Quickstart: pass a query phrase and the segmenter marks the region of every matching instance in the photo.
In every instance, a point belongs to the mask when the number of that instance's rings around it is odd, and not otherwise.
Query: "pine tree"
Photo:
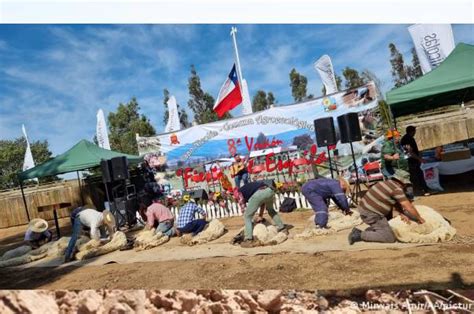
[[[253,96],[252,104],[252,108],[253,112],[256,112],[268,109],[269,107],[268,99],[274,96],[273,95],[267,97],[267,96],[266,92],[262,90],[258,90],[254,97]]]
[[[276,100],[272,92],[268,92],[267,96],[266,100],[267,98],[267,103],[269,106],[274,105],[276,104]]]
[[[343,71],[343,75],[345,79],[345,87],[346,89],[355,88],[359,87],[367,83],[365,79],[364,78],[360,76],[358,71],[352,68],[348,67],[346,67]]]
[[[361,76],[364,80],[367,83],[371,81],[374,82],[375,85],[379,91],[381,91],[383,86],[384,86],[384,82],[378,78],[375,73],[367,69],[365,69],[361,74]]]
[[[392,68],[391,72],[394,83],[397,88],[402,86],[406,84],[409,80],[407,68],[404,63],[403,57],[394,44],[390,42],[389,46],[390,54],[390,61]]]
[[[412,81],[423,75],[418,57],[416,51],[414,47],[413,46],[411,50],[412,58],[412,65],[408,67],[408,73],[409,81]]]
[[[292,89],[292,95],[295,101],[298,102],[302,101],[307,99],[307,78],[304,76],[300,74],[293,68],[289,74],[290,81],[290,85]]]
[[[108,121],[110,132],[109,137],[112,150],[134,155],[138,154],[138,149],[136,139],[137,132],[141,136],[151,136],[156,135],[156,131],[151,124],[148,118],[144,115],[139,114],[140,107],[135,97],[134,97],[126,104],[120,103],[116,113],[110,112],[108,116]]]

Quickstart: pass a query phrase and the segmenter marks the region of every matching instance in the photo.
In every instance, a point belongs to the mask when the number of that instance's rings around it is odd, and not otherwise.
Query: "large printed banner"
[[[141,137],[137,135],[138,148],[140,155],[151,153],[166,156],[169,166],[188,164],[190,165],[215,159],[232,156],[236,153],[243,155],[248,155],[252,152],[274,147],[279,147],[283,149],[304,149],[315,143],[314,119],[333,116],[337,130],[337,116],[352,112],[358,112],[362,133],[371,133],[375,139],[374,133],[376,120],[372,112],[379,102],[375,86],[372,82],[364,86],[325,97],[293,105],[275,107],[267,110],[233,119],[224,120],[196,126],[177,132],[173,132],[151,137]],[[350,150],[343,145],[338,144],[340,155],[349,154]],[[362,152],[365,143],[354,143],[354,150]]]

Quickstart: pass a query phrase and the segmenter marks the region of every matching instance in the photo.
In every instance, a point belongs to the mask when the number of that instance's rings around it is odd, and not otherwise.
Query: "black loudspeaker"
[[[206,191],[207,190],[202,189],[198,189],[200,190],[188,191],[183,194],[186,195],[190,195],[191,198],[195,200],[208,200],[208,195]]]
[[[110,161],[108,160],[101,160],[100,164],[101,168],[103,182],[105,183],[109,183],[113,181],[111,168]]]
[[[131,226],[136,224],[136,213],[138,209],[138,202],[137,198],[127,199],[123,197],[121,198],[115,198],[114,202],[111,203],[111,211],[114,215],[116,219],[117,227],[121,227],[126,224]]]
[[[317,146],[320,147],[333,145],[337,144],[336,131],[335,133],[334,121],[332,117],[325,117],[327,118],[322,118],[314,120],[314,125],[315,129]]]
[[[358,114],[356,113],[348,113],[337,117],[340,133],[341,139],[341,143],[345,143],[354,142],[362,140],[362,137],[359,123]]]
[[[111,164],[112,172],[112,176],[113,180],[121,180],[128,179],[129,177],[128,165],[128,161],[126,157],[115,157],[110,160]]]

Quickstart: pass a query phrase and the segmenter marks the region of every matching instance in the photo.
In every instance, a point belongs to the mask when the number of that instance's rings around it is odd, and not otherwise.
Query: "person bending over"
[[[406,188],[410,183],[410,176],[408,172],[397,169],[389,180],[383,181],[377,183],[369,189],[360,202],[358,208],[362,221],[370,226],[363,231],[359,229],[354,228],[349,235],[349,243],[352,244],[359,241],[372,242],[392,243],[396,241],[395,236],[388,222],[388,218],[392,217],[392,212],[395,207],[400,213],[401,217],[407,224],[411,220],[415,221],[420,224],[424,223],[424,220],[407,197],[406,192]]]
[[[35,249],[48,242],[52,241],[52,233],[48,229],[48,224],[46,220],[38,218],[35,218],[30,221],[26,232],[24,237],[24,241],[33,249]]]
[[[245,229],[244,230],[244,240],[241,245],[244,248],[252,247],[256,244],[253,240],[253,217],[260,207],[260,215],[263,213],[264,207],[276,225],[279,232],[286,230],[285,226],[280,217],[273,207],[273,202],[275,193],[272,185],[264,181],[255,181],[246,184],[239,189],[235,189],[234,196],[238,202],[244,214]]]
[[[315,213],[315,217],[314,221],[316,226],[320,228],[327,228],[328,218],[328,203],[331,198],[336,204],[346,215],[352,215],[345,193],[349,187],[348,183],[341,177],[337,180],[325,178],[320,178],[318,179],[310,180],[302,186],[302,193],[309,202]]]
[[[206,212],[187,196],[185,195],[184,199],[188,202],[181,207],[178,216],[176,225],[177,227],[178,235],[185,234],[192,234],[193,237],[203,231],[207,223],[205,219],[195,219],[195,214],[199,213],[205,217],[207,216]]]
[[[175,232],[173,227],[174,223],[174,217],[170,209],[162,204],[162,196],[157,194],[152,197],[152,204],[147,207],[141,207],[140,213],[143,219],[146,223],[145,228],[149,230],[156,227],[156,233],[160,232],[165,235],[171,237],[175,235]]]

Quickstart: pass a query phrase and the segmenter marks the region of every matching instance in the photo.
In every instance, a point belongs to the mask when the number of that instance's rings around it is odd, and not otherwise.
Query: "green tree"
[[[299,150],[305,150],[309,149],[314,142],[309,134],[302,134],[304,135],[297,136],[293,138],[293,145],[296,145]]]
[[[409,81],[410,81],[414,80],[423,75],[419,61],[416,51],[414,47],[413,46],[411,50],[412,58],[412,65],[407,68],[407,73]]]
[[[138,154],[138,149],[136,139],[137,132],[141,136],[152,136],[157,134],[154,128],[147,117],[139,114],[140,107],[135,97],[134,97],[126,104],[120,103],[116,113],[110,112],[108,116],[108,123],[110,132],[109,137],[111,149],[114,150],[129,154]]]
[[[403,55],[401,54],[393,43],[390,43],[389,46],[390,54],[391,72],[395,87],[399,87],[404,85],[409,82],[409,80],[407,68],[404,63]]]
[[[374,73],[371,71],[367,69],[366,69],[362,71],[361,76],[366,83],[370,82],[370,81],[374,82],[375,85],[378,90],[381,91],[385,83]]]
[[[268,92],[267,97],[267,102],[269,106],[274,105],[277,103],[276,99],[272,92]]]
[[[365,79],[364,78],[360,76],[358,71],[352,68],[348,67],[346,67],[343,71],[343,75],[345,79],[345,87],[346,89],[355,88],[359,87],[367,83]]]
[[[194,119],[198,124],[202,124],[210,122],[219,120],[217,115],[213,109],[215,102],[214,98],[208,93],[203,91],[201,87],[200,76],[199,78],[198,74],[193,64],[191,67],[191,74],[188,80],[188,87],[190,98],[188,102],[188,107],[193,111],[194,115]],[[221,119],[227,119],[232,117],[228,111]]]
[[[26,141],[24,137],[21,137],[14,140],[0,140],[0,189],[13,188],[19,186],[19,180],[17,176],[22,170],[25,152],[26,150]],[[50,159],[52,156],[47,140],[43,141],[37,141],[30,143],[33,158],[36,165],[43,163]],[[48,177],[39,178],[39,183],[49,182],[57,180],[59,179],[55,176]]]
[[[307,78],[299,73],[293,68],[289,74],[290,82],[290,86],[292,90],[292,95],[295,101],[298,102],[308,99],[307,94]]]
[[[336,84],[338,91],[341,91],[342,89],[342,79],[339,75],[335,74],[335,78]],[[326,95],[326,89],[324,85],[323,84],[322,90],[322,94],[323,96]]]
[[[272,93],[271,92],[267,94],[266,92],[262,90],[258,90],[254,97],[253,96],[252,104],[252,108],[253,112],[256,112],[268,109],[273,102],[274,101],[274,97]]]
[[[187,113],[184,108],[180,108],[180,104],[177,104],[178,111],[181,128],[187,128],[191,126],[189,122],[188,114]],[[163,102],[165,110],[164,112],[163,121],[164,125],[166,125],[168,121],[169,117],[169,114],[168,107],[167,103],[170,97],[170,95],[169,91],[165,88],[163,91],[164,95],[164,100]]]

